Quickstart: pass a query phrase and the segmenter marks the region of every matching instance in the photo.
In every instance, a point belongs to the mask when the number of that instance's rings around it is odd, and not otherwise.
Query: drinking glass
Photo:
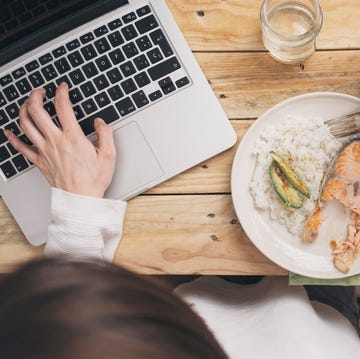
[[[315,50],[315,46],[316,38],[321,28],[323,19],[322,10],[317,0],[264,0],[260,12],[260,19],[264,44],[274,58],[285,63],[299,62],[310,56]]]

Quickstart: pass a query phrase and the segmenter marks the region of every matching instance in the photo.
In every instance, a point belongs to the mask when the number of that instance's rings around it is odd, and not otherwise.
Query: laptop
[[[63,81],[68,83],[74,111],[81,127],[91,141],[96,142],[93,124],[95,118],[100,117],[112,125],[117,153],[117,161],[112,183],[106,193],[106,197],[126,200],[231,147],[236,141],[236,135],[183,37],[164,0],[15,0],[0,2],[0,129],[9,129],[27,143],[32,144],[19,127],[18,110],[33,88],[45,87],[44,107],[52,117],[55,124],[59,125],[53,103],[56,87]],[[50,188],[41,173],[9,144],[0,130],[0,194],[31,245],[40,245],[47,241],[47,229],[50,219]]]

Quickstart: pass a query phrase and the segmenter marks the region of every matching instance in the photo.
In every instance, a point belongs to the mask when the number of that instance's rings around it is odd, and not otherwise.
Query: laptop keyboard
[[[0,168],[5,180],[13,178],[33,166],[10,145],[2,130],[9,129],[29,145],[33,144],[20,129],[18,115],[19,107],[27,98],[32,89],[44,87],[46,91],[44,106],[57,126],[60,127],[53,104],[56,88],[63,81],[69,85],[69,94],[76,117],[86,136],[94,132],[93,122],[96,117],[101,117],[108,124],[125,118],[142,109],[151,105],[190,84],[190,81],[177,56],[150,7],[146,5],[94,29],[34,59],[23,66],[1,76],[0,81],[1,90],[0,95]]]

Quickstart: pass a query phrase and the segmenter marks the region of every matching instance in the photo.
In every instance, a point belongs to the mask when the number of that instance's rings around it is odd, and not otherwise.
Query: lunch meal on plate
[[[356,259],[360,249],[360,141],[354,140],[347,145],[332,136],[329,129],[320,118],[288,116],[274,125],[270,125],[265,128],[256,142],[253,151],[256,161],[255,168],[250,185],[250,191],[254,200],[255,207],[259,210],[268,212],[271,219],[279,223],[298,239],[310,243],[315,241],[325,217],[324,208],[328,202],[334,200],[339,202],[348,215],[347,232],[346,238],[329,238],[329,246],[333,249],[334,266],[341,271],[347,273]]]

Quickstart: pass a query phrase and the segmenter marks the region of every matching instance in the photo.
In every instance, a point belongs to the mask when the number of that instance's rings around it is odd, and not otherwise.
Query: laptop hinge
[[[128,4],[128,0],[102,0],[85,8],[63,18],[46,27],[39,31],[24,37],[13,45],[3,49],[0,59],[0,66],[27,52],[32,50],[37,47],[71,30],[104,14],[124,5]]]

